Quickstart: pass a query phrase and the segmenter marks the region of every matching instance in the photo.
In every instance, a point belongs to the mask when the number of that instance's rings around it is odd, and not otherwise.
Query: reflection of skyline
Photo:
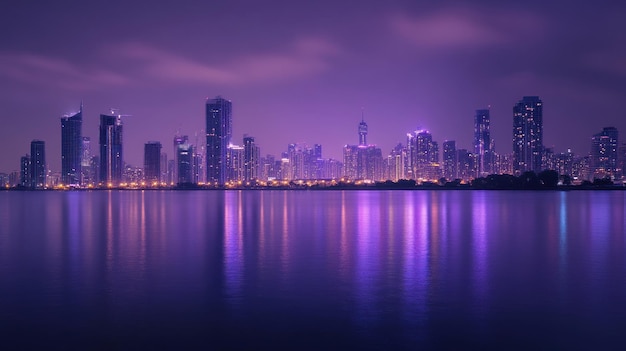
[[[34,290],[46,289],[38,308],[46,304],[61,306],[71,303],[70,317],[80,315],[81,309],[98,308],[93,314],[105,322],[127,317],[130,322],[155,309],[177,316],[192,314],[208,325],[231,327],[252,315],[284,322],[290,318],[311,320],[317,327],[347,325],[346,333],[362,334],[369,338],[384,330],[397,340],[433,340],[432,329],[446,323],[485,337],[503,314],[517,318],[535,307],[557,316],[580,306],[576,313],[585,316],[595,310],[608,311],[605,301],[620,302],[625,283],[615,277],[623,273],[624,228],[624,195],[620,192],[541,192],[535,193],[499,192],[375,191],[315,192],[304,191],[126,192],[111,191],[25,194],[40,201],[31,208],[42,211],[41,221],[24,221],[19,197],[0,198],[0,236],[0,293],[6,294],[10,286],[24,286],[6,278],[9,267],[29,262],[25,270]],[[25,306],[25,302],[9,294],[0,307]]]

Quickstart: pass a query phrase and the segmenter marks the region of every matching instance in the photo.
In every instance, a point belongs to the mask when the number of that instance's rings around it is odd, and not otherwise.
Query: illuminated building
[[[110,184],[118,186],[122,179],[123,167],[123,146],[122,123],[121,116],[100,114],[100,121],[99,139],[100,149],[100,181],[106,185]]]
[[[513,107],[513,155],[514,161],[513,165],[514,175],[518,176],[527,171],[533,171],[538,174],[542,169],[543,137],[543,113],[542,115],[543,108],[542,101],[536,96],[526,96]]]
[[[258,179],[258,175],[259,163],[260,152],[259,147],[255,145],[253,137],[249,136],[244,136],[243,140],[244,146],[244,181],[249,182]]]
[[[456,142],[452,140],[453,141],[445,141],[443,144],[443,177],[450,181],[454,180],[458,178],[457,165],[457,157]]]
[[[46,168],[45,149],[45,145],[44,141],[38,140],[33,140],[31,143],[30,170],[31,183],[31,187],[35,189],[41,189],[45,188],[46,184]]]
[[[178,164],[178,146],[184,144],[189,143],[189,139],[187,135],[178,135],[178,134],[174,136],[173,143],[173,149],[174,161],[177,166]],[[178,179],[178,175],[177,173],[178,167],[174,167],[174,173],[171,177],[176,180]]]
[[[19,185],[23,187],[30,187],[31,183],[31,174],[30,157],[27,153],[27,155],[21,157],[20,160],[20,174]]]
[[[193,174],[193,146],[188,143],[178,145],[177,150],[177,172],[176,170],[177,178],[177,185],[195,184]]]
[[[161,174],[161,152],[162,146],[160,142],[152,141],[144,145],[144,180],[150,184],[154,182],[160,182]]]
[[[219,96],[213,99],[208,99],[206,103],[206,159],[207,167],[206,171],[207,177],[207,182],[220,184],[221,185],[225,184],[227,180],[227,158],[228,146],[231,142],[232,130],[232,103]]]
[[[594,178],[607,178],[614,179],[619,178],[618,171],[618,130],[613,127],[605,127],[601,132],[596,134],[592,137],[591,152],[591,171]]]
[[[343,158],[344,168],[343,166],[344,177],[350,180],[362,180],[379,181],[383,180],[384,172],[384,164],[381,149],[373,145],[367,145],[367,136],[368,128],[363,119],[359,124],[358,128],[359,140],[359,145],[345,145],[343,149]]]
[[[83,144],[82,133],[82,116],[83,106],[81,102],[79,111],[74,114],[61,117],[61,182],[66,185],[80,185],[82,180],[82,148]]]
[[[480,109],[482,110],[477,110],[474,119],[474,153],[476,157],[476,165],[478,176],[483,177],[489,174],[493,173],[493,157],[492,142],[490,134],[490,111],[487,109]]]
[[[441,176],[439,161],[439,154],[438,143],[432,140],[432,136],[427,130],[418,130],[413,133],[407,134],[407,145],[409,162],[411,169],[408,173],[416,180],[430,180],[428,181],[438,180]]]

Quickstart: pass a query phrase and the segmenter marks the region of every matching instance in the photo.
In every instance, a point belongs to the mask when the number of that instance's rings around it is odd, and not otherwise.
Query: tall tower
[[[443,175],[448,181],[452,181],[458,178],[457,165],[457,155],[456,144],[454,140],[453,140],[443,142]]]
[[[161,175],[161,150],[162,146],[160,142],[151,141],[144,145],[144,177],[147,182],[151,184],[155,182],[159,182]]]
[[[364,121],[364,117],[362,113],[362,120],[359,124],[358,130],[359,134],[359,145],[363,145],[363,146],[367,145],[367,141],[368,127],[366,123]]]
[[[99,142],[100,146],[100,181],[107,184],[119,185],[122,179],[123,164],[122,145],[123,138],[122,131],[122,124],[121,115],[116,116],[101,114],[100,117]]]
[[[518,176],[527,171],[533,171],[537,173],[541,171],[543,147],[543,133],[542,112],[543,108],[542,101],[536,96],[526,96],[513,107],[513,154],[514,162],[513,166],[514,174]]]
[[[255,145],[254,138],[250,136],[244,136],[243,140],[244,146],[244,180],[248,182],[258,179],[259,150],[258,146]]]
[[[61,166],[61,179],[63,184],[68,185],[81,185],[82,175],[82,118],[83,104],[81,103],[79,111],[73,114],[65,116],[61,118],[61,155],[62,159]]]
[[[31,173],[31,187],[37,189],[41,189],[45,188],[46,184],[46,171],[45,146],[45,142],[40,140],[33,140],[31,143],[31,155],[30,159]]]
[[[491,147],[490,126],[490,111],[487,109],[476,110],[476,113],[474,119],[474,152],[476,156],[477,166],[477,172],[479,177],[485,176],[493,172],[492,168],[493,160]]]
[[[227,182],[227,163],[228,145],[230,144],[232,135],[232,102],[219,96],[213,99],[207,99],[206,106],[206,144],[207,182],[222,185]]]

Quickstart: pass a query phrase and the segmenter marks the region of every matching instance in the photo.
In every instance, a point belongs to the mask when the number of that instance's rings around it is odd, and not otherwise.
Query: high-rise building
[[[177,184],[180,185],[191,184],[195,184],[193,174],[193,146],[188,143],[178,145],[177,156]]]
[[[181,135],[177,134],[174,136],[173,143],[173,149],[174,161],[177,166],[179,163],[178,158],[177,160],[178,154],[178,149],[179,145],[185,144],[189,143],[189,137],[186,135]],[[174,170],[173,179],[178,179],[178,175],[177,173],[178,167],[175,167]]]
[[[169,183],[168,178],[168,163],[167,154],[163,151],[160,156],[160,170],[161,172],[159,181],[162,183]]]
[[[592,137],[591,154],[591,171],[594,178],[605,178],[607,177],[613,179],[619,178],[618,171],[618,130],[613,127],[605,127],[601,132],[596,134]]]
[[[362,116],[362,120],[359,124],[358,130],[359,134],[359,145],[366,146],[367,144],[368,125],[364,122],[364,118]]]
[[[227,151],[228,152],[227,161],[227,179],[230,181],[234,181],[236,182],[244,180],[245,166],[244,147],[242,146],[230,144]]]
[[[219,96],[213,99],[208,99],[206,103],[206,157],[207,167],[206,171],[207,177],[206,181],[210,183],[222,185],[226,183],[227,179],[227,165],[228,145],[230,144],[232,135],[232,102]]]
[[[399,180],[404,179],[405,175],[405,170],[406,150],[404,146],[399,142],[392,150],[386,160],[385,171],[384,179],[395,181]]]
[[[83,144],[82,133],[82,120],[83,104],[81,103],[79,111],[71,115],[67,115],[61,118],[61,180],[64,185],[80,185],[82,180],[82,148]]]
[[[493,173],[493,150],[491,149],[492,143],[490,133],[490,110],[486,109],[477,110],[474,119],[474,153],[476,156],[478,176],[482,177],[487,175]]]
[[[121,116],[100,114],[99,142],[100,146],[100,173],[99,180],[106,185],[118,185],[122,182],[123,164],[123,146],[122,123]]]
[[[359,145],[346,145],[343,150],[344,172],[344,177],[353,180],[359,179],[363,180],[378,181],[382,180],[384,173],[384,164],[381,149],[373,145],[367,145],[367,137],[368,127],[363,118],[358,127],[359,141]]]
[[[415,179],[430,180],[438,180],[441,175],[439,161],[439,152],[438,143],[432,140],[432,134],[425,130],[419,130],[412,133],[407,134],[407,147],[409,155],[408,156],[411,169],[408,173]]]
[[[45,142],[40,140],[33,140],[31,143],[31,154],[30,158],[31,180],[31,187],[37,189],[41,189],[45,188],[46,184],[46,170],[45,147]]]
[[[31,185],[31,172],[30,157],[27,153],[27,155],[21,157],[20,160],[20,174],[19,185],[23,187],[30,187]]]
[[[162,146],[160,142],[150,141],[144,145],[144,175],[145,181],[151,184],[160,182],[161,174],[161,152]]]
[[[443,177],[450,181],[454,180],[458,178],[457,165],[457,157],[456,142],[453,140],[449,141],[445,141],[443,144]]]
[[[94,167],[92,167],[93,157],[91,149],[91,142],[90,137],[82,137],[81,158],[81,184],[84,185],[92,184],[97,182],[97,173]]]
[[[533,171],[538,174],[542,169],[543,139],[543,105],[541,100],[536,96],[526,96],[513,107],[513,139],[514,175],[518,176],[527,171]]]
[[[618,148],[618,166],[621,171],[622,179],[626,179],[626,143],[621,143],[621,144]]]
[[[250,136],[244,136],[243,140],[244,146],[244,179],[247,183],[258,179],[258,175],[259,161],[260,154],[259,147],[255,145],[254,138]]]
[[[475,177],[475,158],[472,153],[465,149],[457,149],[457,157],[456,155],[457,163],[457,178],[462,180],[468,182]]]

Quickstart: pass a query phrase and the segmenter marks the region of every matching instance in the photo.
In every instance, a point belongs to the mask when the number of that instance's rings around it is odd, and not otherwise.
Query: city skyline
[[[58,155],[62,138],[45,135],[58,128],[58,119],[84,99],[83,136],[97,141],[98,114],[113,107],[134,116],[124,121],[124,132],[135,137],[126,141],[124,158],[136,167],[143,163],[143,143],[153,139],[166,143],[178,130],[192,138],[203,129],[204,111],[197,101],[220,94],[235,102],[232,136],[253,135],[264,153],[278,155],[288,143],[323,144],[327,156],[341,160],[341,145],[353,142],[353,130],[364,109],[369,129],[368,139],[387,154],[409,130],[428,129],[438,141],[455,140],[458,148],[472,149],[474,110],[490,107],[490,133],[498,151],[507,151],[511,136],[511,103],[526,95],[538,95],[546,102],[544,128],[545,145],[561,152],[570,148],[577,154],[589,153],[591,136],[606,126],[626,130],[621,103],[626,76],[621,58],[625,55],[620,35],[625,25],[618,15],[624,11],[624,4],[610,3],[600,7],[589,4],[573,7],[557,3],[508,4],[480,1],[469,4],[396,1],[383,4],[368,2],[266,4],[238,1],[218,5],[221,16],[206,22],[207,4],[191,1],[164,4],[147,13],[141,2],[133,3],[41,4],[35,12],[27,4],[13,3],[0,14],[5,30],[0,32],[0,105],[3,109],[0,149],[19,149],[18,155],[0,152],[0,171],[14,171],[32,139],[45,139],[49,155]],[[115,17],[117,26],[104,32],[91,24],[102,17]],[[62,170],[59,157],[48,157],[51,169]],[[579,26],[581,16],[588,25]]]
[[[493,174],[521,176],[525,172],[531,171],[537,174],[545,170],[553,170],[566,183],[606,178],[621,181],[626,161],[626,143],[619,143],[619,130],[614,127],[605,127],[602,132],[593,135],[590,154],[576,155],[572,151],[558,152],[543,144],[543,101],[537,96],[525,96],[513,106],[512,153],[498,152],[490,136],[490,109],[480,109],[475,112],[473,151],[458,148],[455,140],[443,140],[443,157],[440,158],[439,143],[428,130],[421,129],[406,133],[406,146],[399,142],[386,156],[377,145],[367,143],[368,126],[363,115],[357,129],[359,144],[344,144],[342,161],[322,157],[322,144],[314,144],[314,148],[302,143],[290,143],[279,157],[269,154],[263,155],[253,136],[243,134],[243,146],[236,145],[232,139],[233,105],[230,100],[218,96],[206,99],[206,145],[196,137],[194,145],[189,140],[189,136],[176,134],[173,140],[173,160],[169,160],[159,141],[150,141],[144,144],[144,167],[136,167],[124,161],[123,117],[130,117],[111,110],[110,115],[100,114],[99,156],[90,157],[90,138],[81,136],[83,103],[77,113],[67,116],[61,120],[61,135],[64,146],[61,153],[64,171],[53,173],[46,162],[44,141],[36,140],[31,141],[31,154],[20,158],[19,183],[16,170],[9,175],[1,173],[3,183],[36,188],[66,186],[114,187],[131,185],[150,186],[180,185],[185,186],[207,185],[212,186],[238,185],[249,186],[258,182],[304,180],[331,180],[377,182],[391,180],[411,179],[420,182],[437,182],[441,180],[470,182],[474,179]],[[68,166],[68,155],[74,155],[74,168]],[[76,168],[82,169],[80,174],[76,174]]]

